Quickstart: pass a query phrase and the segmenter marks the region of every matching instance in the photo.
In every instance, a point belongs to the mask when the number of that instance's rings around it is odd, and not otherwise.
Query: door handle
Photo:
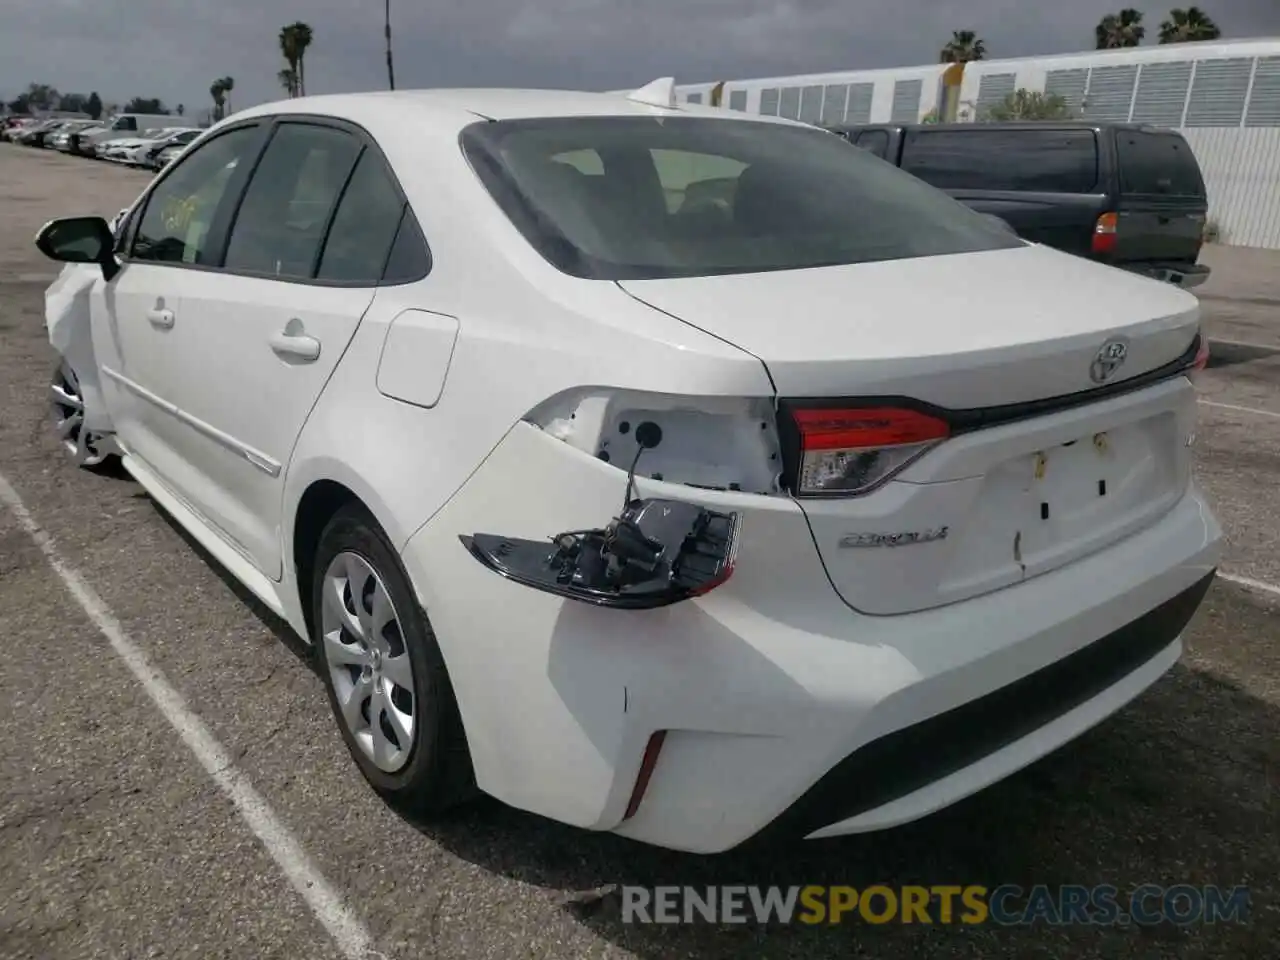
[[[172,310],[160,308],[156,308],[148,311],[147,316],[148,321],[155,327],[163,329],[168,329],[173,327],[175,322],[175,317]]]
[[[272,349],[278,356],[293,358],[308,362],[318,359],[321,352],[321,345],[318,339],[305,334],[302,321],[293,317],[282,331],[272,336],[269,342]]]

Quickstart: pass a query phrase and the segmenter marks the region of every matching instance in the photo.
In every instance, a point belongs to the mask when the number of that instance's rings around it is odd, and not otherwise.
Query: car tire
[[[83,469],[96,472],[109,468],[118,455],[110,436],[85,431],[83,427],[85,416],[85,403],[80,387],[80,378],[68,360],[60,357],[51,375],[50,400],[54,430],[61,445],[76,465]]]
[[[349,751],[367,782],[388,804],[409,815],[429,817],[443,812],[476,795],[474,775],[460,714],[442,654],[425,611],[421,608],[397,554],[377,522],[363,507],[354,504],[341,508],[323,528],[312,571],[312,638],[318,666],[325,683],[334,717]]]

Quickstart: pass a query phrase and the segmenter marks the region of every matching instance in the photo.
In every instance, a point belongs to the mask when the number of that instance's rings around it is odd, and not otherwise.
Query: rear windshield
[[[965,130],[920,130],[909,133],[902,155],[901,168],[940,188],[1000,191],[1084,194],[1094,192],[1098,179],[1098,150],[1095,134],[1090,130],[984,129],[978,127]]]
[[[477,123],[462,131],[462,148],[487,189],[530,243],[550,262],[565,273],[595,279],[643,279],[795,269],[1013,248],[1023,243],[963,205],[828,132],[814,128],[745,120],[701,117],[578,117]]]
[[[1117,132],[1117,152],[1122,191],[1127,194],[1186,196],[1200,198],[1205,197],[1205,188],[1198,164],[1189,145],[1181,135],[1173,132],[1153,132],[1134,130],[1122,130]]]

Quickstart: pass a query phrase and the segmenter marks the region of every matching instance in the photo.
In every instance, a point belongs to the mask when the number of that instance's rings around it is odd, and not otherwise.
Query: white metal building
[[[1141,122],[1178,128],[1190,142],[1204,172],[1210,198],[1210,219],[1217,223],[1224,243],[1280,249],[1280,38],[1163,45],[1032,58],[978,61],[963,65],[957,98],[945,98],[943,81],[950,64],[725,81],[719,103],[730,109],[781,116],[814,123],[918,122],[944,104],[955,108],[955,120],[972,120],[1018,88],[1059,94],[1086,119]],[[716,82],[677,86],[678,97],[689,102],[709,102]]]

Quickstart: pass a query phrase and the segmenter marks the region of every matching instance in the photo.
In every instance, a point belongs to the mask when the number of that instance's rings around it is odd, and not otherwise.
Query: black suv
[[[1024,239],[1193,288],[1208,278],[1209,268],[1198,263],[1208,208],[1204,179],[1189,144],[1177,131],[1134,124],[1102,124],[1084,121],[840,126],[827,128],[982,212],[1002,218]]]

